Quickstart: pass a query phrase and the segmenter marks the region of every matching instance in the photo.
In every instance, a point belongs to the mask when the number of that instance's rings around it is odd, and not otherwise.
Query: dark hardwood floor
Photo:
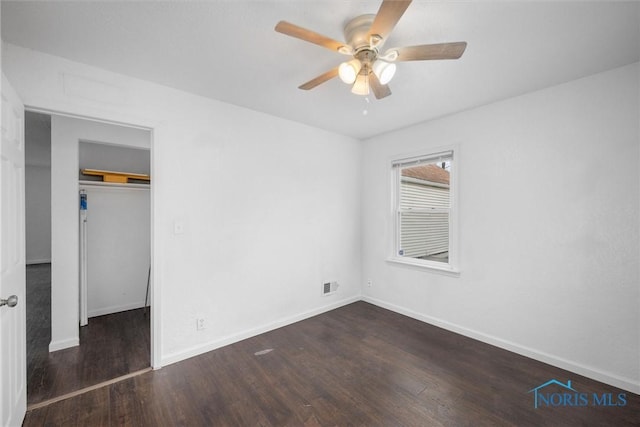
[[[149,316],[141,309],[90,318],[88,326],[80,328],[80,346],[49,353],[48,348],[51,338],[51,264],[39,264],[27,266],[27,392],[28,404],[34,404],[120,376],[146,368],[150,366],[150,343]]]
[[[586,378],[417,321],[363,302],[358,302],[332,311],[154,371],[149,372],[27,413],[24,426],[337,426],[635,426],[640,425],[640,396]],[[575,390],[587,394],[626,393],[627,406],[540,407],[535,410],[533,394],[528,391],[552,379],[566,383],[570,379]]]

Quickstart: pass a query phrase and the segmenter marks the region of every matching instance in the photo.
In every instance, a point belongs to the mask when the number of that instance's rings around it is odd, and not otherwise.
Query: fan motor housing
[[[370,29],[376,16],[375,14],[364,14],[354,18],[347,23],[344,28],[344,34],[346,42],[357,52],[365,48],[371,50],[369,35]]]

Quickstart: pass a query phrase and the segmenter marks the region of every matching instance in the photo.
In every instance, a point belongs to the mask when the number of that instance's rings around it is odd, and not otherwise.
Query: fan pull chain
[[[366,104],[364,109],[362,113],[364,116],[368,115],[368,108],[367,110],[369,103],[370,105],[370,100],[368,96],[364,98]]]

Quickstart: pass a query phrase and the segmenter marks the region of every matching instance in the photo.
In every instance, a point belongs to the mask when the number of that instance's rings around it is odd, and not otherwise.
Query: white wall
[[[639,68],[636,64],[373,138],[365,142],[363,169],[363,279],[372,279],[373,287],[364,289],[366,299],[382,306],[633,391],[640,392],[639,227]],[[389,161],[392,156],[457,143],[460,148],[456,156],[460,176],[460,277],[453,277],[389,263],[390,180]]]
[[[358,299],[360,295],[360,213],[361,143],[357,140],[77,63],[6,44],[3,48],[3,70],[27,105],[154,128],[152,154],[153,279],[154,283],[152,320],[157,337],[153,340],[152,365],[159,366],[283,325]],[[335,295],[321,297],[321,283],[327,280],[337,280],[341,285]],[[66,259],[66,277],[78,277],[72,259]],[[73,310],[65,323],[77,330],[77,314]],[[196,331],[196,318],[205,318],[206,330]],[[173,234],[175,221],[185,226],[183,234]],[[76,199],[69,200],[68,205],[75,213]],[[71,329],[57,337],[75,336]]]
[[[26,250],[26,260],[27,264],[47,263],[51,261],[51,219],[50,215],[51,207],[51,193],[50,189],[51,181],[51,168],[45,166],[25,165],[25,182]]]
[[[51,261],[51,172],[50,165],[51,139],[50,122],[42,117],[29,112],[25,117],[25,214],[26,260],[27,264],[47,263]]]
[[[134,148],[118,145],[110,145],[84,141],[81,141],[79,145],[79,168],[82,169],[88,168],[95,169],[117,171],[144,174],[150,174],[150,153],[149,149]],[[102,181],[101,177],[80,174],[80,180],[93,180]],[[145,138],[150,142],[150,134]]]
[[[52,340],[50,345],[51,352],[79,344],[79,308],[78,303],[79,281],[79,197],[78,193],[79,141],[84,140],[142,148],[150,148],[150,133],[144,130],[54,115],[51,118],[51,199],[52,245],[51,296],[52,311],[51,316]]]
[[[87,195],[88,208],[86,213],[87,217],[87,312],[89,318],[143,307],[145,303],[150,262],[150,188],[113,186],[81,185]]]

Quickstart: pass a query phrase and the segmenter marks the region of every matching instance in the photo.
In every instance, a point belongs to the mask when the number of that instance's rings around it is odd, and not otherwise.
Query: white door
[[[0,211],[0,298],[11,302],[0,307],[0,425],[5,426],[21,426],[26,410],[26,316],[25,293],[26,282],[25,251],[25,195],[24,182],[25,178],[24,125],[24,107],[3,73],[2,76],[1,99],[1,114]],[[16,300],[13,296],[17,296],[17,305],[11,307]]]

